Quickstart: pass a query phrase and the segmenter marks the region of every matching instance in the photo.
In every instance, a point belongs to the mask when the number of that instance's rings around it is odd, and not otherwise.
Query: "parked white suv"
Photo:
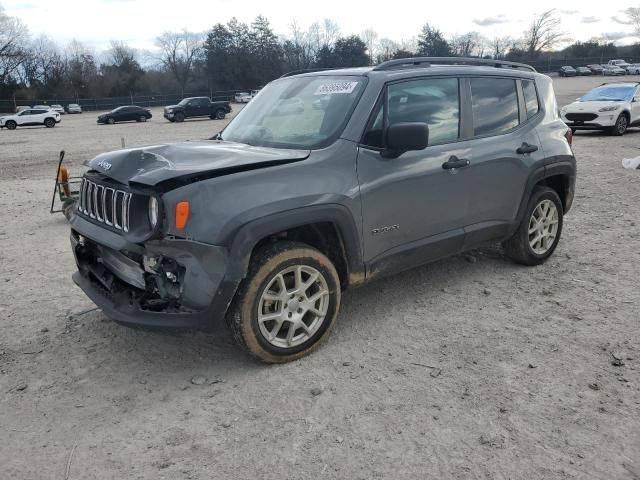
[[[46,109],[39,109],[31,108],[14,115],[4,116],[0,116],[0,128],[6,128],[9,130],[14,130],[18,126],[26,126],[43,125],[48,128],[52,128],[62,120],[60,114],[48,108]]]
[[[613,135],[623,135],[630,126],[640,126],[640,84],[636,82],[621,82],[604,84],[591,90],[574,102],[562,108],[560,112],[563,121],[574,131],[579,129],[590,130],[607,130]]]

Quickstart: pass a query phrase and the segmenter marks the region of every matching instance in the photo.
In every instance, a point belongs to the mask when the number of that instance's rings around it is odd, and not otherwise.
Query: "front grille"
[[[591,121],[597,118],[598,116],[597,114],[589,113],[566,113],[566,118],[571,121]]]
[[[77,210],[90,218],[114,228],[125,232],[129,232],[129,213],[132,196],[129,192],[98,184],[83,177],[80,187],[78,205]]]

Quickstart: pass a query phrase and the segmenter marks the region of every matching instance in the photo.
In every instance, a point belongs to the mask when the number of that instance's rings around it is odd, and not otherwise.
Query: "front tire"
[[[138,121],[141,122],[145,122],[147,121],[147,117],[143,115],[144,116],[140,116]]]
[[[215,118],[219,120],[220,120],[224,119],[226,114],[224,110],[221,109],[217,109],[215,113]]]
[[[110,125],[113,125],[115,123],[115,119],[110,117],[111,118],[108,118],[106,123]]]
[[[183,122],[185,118],[184,114],[180,112],[179,112],[175,114],[174,118],[175,122]]]
[[[340,282],[335,267],[327,257],[317,250],[303,243],[285,241],[266,246],[253,255],[247,275],[240,285],[227,314],[227,323],[236,342],[251,354],[266,363],[282,363],[295,360],[314,351],[329,334],[335,323],[341,300]]]
[[[508,257],[518,263],[531,266],[544,263],[553,253],[557,246],[561,235],[563,223],[563,206],[557,193],[551,188],[539,186],[534,188],[524,216],[514,235],[502,244]]]
[[[56,123],[56,121],[55,120],[51,118],[47,118],[46,120],[45,118],[44,124],[47,128],[51,128],[55,127]]]
[[[618,117],[614,126],[610,130],[610,134],[614,136],[623,136],[627,129],[629,121],[626,113],[621,113]]]

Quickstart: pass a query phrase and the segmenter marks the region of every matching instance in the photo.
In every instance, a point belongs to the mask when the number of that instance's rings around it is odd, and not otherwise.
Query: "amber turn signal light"
[[[189,201],[183,201],[178,203],[177,203],[176,207],[175,222],[176,229],[180,230],[184,229],[187,223],[189,215]]]

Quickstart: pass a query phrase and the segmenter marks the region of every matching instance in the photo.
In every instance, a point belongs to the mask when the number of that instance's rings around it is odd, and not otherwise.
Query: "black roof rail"
[[[404,67],[421,67],[419,68],[429,67],[433,64],[472,65],[481,66],[490,66],[498,68],[519,68],[534,72],[537,72],[532,66],[522,63],[500,60],[465,57],[413,57],[411,58],[405,58],[386,61],[374,67],[372,71],[384,71],[398,69]]]

